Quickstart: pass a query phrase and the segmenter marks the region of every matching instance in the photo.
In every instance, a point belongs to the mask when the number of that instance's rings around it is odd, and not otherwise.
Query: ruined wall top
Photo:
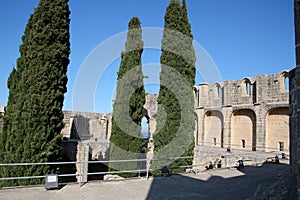
[[[111,122],[111,114],[94,113],[84,112],[67,111],[63,111],[64,115],[64,119],[63,121],[65,125],[61,133],[64,137],[70,139],[90,140],[101,141],[106,140],[109,138],[108,127],[106,126],[110,126]]]
[[[148,94],[150,93],[146,94],[146,102],[144,106],[144,116],[146,116],[150,118],[156,118],[157,108],[157,102],[158,94]]]
[[[267,103],[282,102],[289,102],[288,75],[289,71],[284,71],[277,74],[262,74],[255,77],[250,77],[244,78],[240,80],[228,80],[221,83],[216,83],[212,84],[202,83],[194,87],[195,97],[195,107],[213,107],[226,106],[246,104]]]

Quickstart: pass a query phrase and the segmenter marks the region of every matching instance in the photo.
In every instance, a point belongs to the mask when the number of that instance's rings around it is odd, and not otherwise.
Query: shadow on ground
[[[296,192],[295,188],[296,180],[290,173],[290,166],[286,164],[279,164],[267,163],[260,167],[246,167],[241,171],[222,169],[220,170],[228,170],[227,178],[223,176],[218,176],[218,170],[207,171],[204,173],[200,173],[197,175],[173,175],[169,177],[154,177],[152,184],[147,197],[146,200],[161,199],[221,199],[223,200],[228,199],[232,200],[239,199],[237,200],[247,199],[251,200],[268,199],[274,199],[278,200],[282,199],[287,200],[292,199],[296,199]],[[223,172],[220,175],[225,173]]]

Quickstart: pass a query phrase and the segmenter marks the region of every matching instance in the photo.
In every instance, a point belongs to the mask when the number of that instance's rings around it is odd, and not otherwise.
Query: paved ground
[[[0,199],[29,199],[56,200],[63,199],[80,200],[85,199],[96,200],[103,199],[111,200],[154,199],[220,199],[224,200],[228,199],[232,200],[237,199],[269,199],[270,195],[276,197],[276,200],[283,199],[295,199],[294,192],[291,187],[295,183],[289,172],[289,166],[285,164],[266,164],[261,167],[246,167],[241,171],[234,169],[219,169],[202,172],[196,175],[194,174],[174,175],[169,177],[155,177],[148,180],[142,179],[134,179],[122,181],[99,181],[89,182],[81,187],[77,184],[69,184],[64,186],[58,190],[46,190],[42,187],[6,188],[0,190]]]

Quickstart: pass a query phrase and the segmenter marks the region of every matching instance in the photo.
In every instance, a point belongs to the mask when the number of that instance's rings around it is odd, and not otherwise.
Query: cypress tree
[[[184,37],[184,46],[185,44],[183,51],[184,59],[185,57],[184,62],[182,74],[187,74],[186,78],[188,81],[191,87],[189,98],[190,105],[186,105],[190,113],[186,113],[189,120],[185,121],[187,122],[186,126],[188,126],[190,132],[187,134],[192,134],[192,138],[193,138],[192,142],[182,156],[193,156],[194,154],[194,137],[195,125],[196,121],[194,110],[194,99],[192,87],[195,85],[196,73],[196,68],[195,61],[196,63],[195,51],[192,43],[194,38],[191,29],[191,24],[189,23],[188,16],[187,8],[186,4],[186,0],[182,0],[182,21],[184,29],[183,34],[184,34],[188,37]],[[185,166],[188,165],[192,165],[193,161],[193,159],[180,159],[182,160],[177,160],[177,165]]]
[[[159,158],[161,157],[166,158],[182,156],[193,156],[194,140],[193,138],[194,134],[195,124],[193,86],[195,82],[195,55],[192,43],[193,38],[191,32],[187,16],[186,1],[181,6],[178,0],[171,0],[166,10],[165,18],[164,30],[162,42],[162,51],[160,59],[161,63],[160,84],[160,88],[158,100],[158,112],[156,132],[154,136],[154,157]],[[192,159],[178,159],[173,162],[159,161],[152,162],[152,168],[159,168],[164,165],[169,165],[169,167],[191,165]]]
[[[110,153],[110,160],[121,160],[136,159],[140,158],[141,153],[143,153],[144,141],[141,131],[141,122],[143,115],[143,106],[145,103],[145,93],[143,84],[143,80],[141,56],[143,51],[142,31],[139,19],[137,17],[133,17],[128,24],[127,40],[125,46],[125,50],[120,57],[122,58],[118,74],[116,98],[114,102],[113,110],[112,127]],[[140,167],[138,162],[132,162],[128,163],[111,163],[109,167],[109,171],[120,170],[135,170]],[[136,173],[122,173],[121,176],[128,177],[136,176]]]
[[[67,67],[69,63],[70,45],[69,38],[70,40],[69,25],[70,25],[68,0],[40,0],[38,5],[34,12],[30,17],[26,26],[19,50],[20,56],[17,61],[17,66],[11,73],[8,79],[9,94],[7,108],[4,117],[3,132],[0,138],[0,163],[51,162],[58,161],[60,153],[60,144],[61,137],[60,133],[64,125],[62,108],[65,94],[67,90],[66,86],[67,82]],[[39,166],[18,167],[10,168],[0,168],[2,177],[27,176],[45,175],[54,172],[52,167],[45,165]],[[10,185],[33,184],[40,183],[41,180],[33,179],[29,180],[9,181],[2,182],[2,185]]]

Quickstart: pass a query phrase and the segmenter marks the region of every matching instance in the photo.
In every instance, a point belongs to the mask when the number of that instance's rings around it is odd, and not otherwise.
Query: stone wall
[[[209,84],[205,83],[200,84],[194,88],[195,96],[195,103],[197,119],[197,128],[195,133],[196,145],[221,147],[225,148],[260,151],[272,151],[278,154],[284,153],[289,154],[289,127],[288,110],[289,106],[288,75],[288,70],[277,74],[263,75],[257,75],[256,77],[244,78],[241,80],[229,80],[222,83]]]
[[[290,162],[293,175],[294,173],[297,177],[298,193],[298,196],[300,196],[300,162],[299,164],[300,158],[300,68],[298,67],[290,71],[290,126],[290,149],[291,157]]]
[[[290,114],[290,151],[291,157],[290,161],[292,172],[297,178],[297,186],[298,200],[300,197],[300,158],[300,0],[294,0],[294,18],[295,42],[296,64],[296,68],[290,71],[289,75],[290,93],[289,92],[290,100],[290,106],[289,110]]]
[[[299,121],[291,121],[291,129],[298,130],[298,126],[300,119],[297,113],[298,106],[295,102],[300,99],[299,91],[300,86],[300,70],[293,70],[290,72],[286,71],[276,74],[264,75],[260,75],[250,78],[245,78],[241,80],[229,80],[222,83],[209,84],[205,83],[200,84],[194,88],[195,96],[195,113],[197,117],[195,135],[195,156],[200,156],[204,153],[202,149],[208,147],[218,149],[208,151],[220,151],[222,156],[227,149],[242,151],[248,150],[252,151],[271,152],[275,154],[284,153],[289,154],[289,122],[288,118],[289,98],[289,93],[286,89],[286,79],[290,74],[291,96],[291,101],[294,107],[290,108],[291,118]],[[65,126],[61,133],[63,137],[62,145],[63,149],[62,153],[64,157],[71,161],[85,162],[90,159],[93,160],[109,160],[109,142],[111,131],[111,114],[92,113],[69,111],[64,111],[64,120]],[[150,160],[153,156],[153,137],[156,127],[157,103],[158,94],[147,94],[144,109],[144,115],[148,121],[148,132],[149,130],[148,147],[150,150],[147,156]],[[291,150],[297,151],[297,133],[294,131],[291,135]],[[77,165],[77,173],[86,172],[88,169],[88,165]],[[292,161],[297,165],[298,153],[294,153]],[[203,163],[206,159],[198,160],[193,162],[196,164]],[[234,163],[235,160],[230,161],[224,157],[224,163]],[[211,159],[217,159],[219,156],[210,155]],[[79,181],[86,181],[86,174]],[[294,172],[298,167],[294,164]],[[295,76],[299,76],[299,78],[296,82]],[[230,159],[236,158],[231,156]]]
[[[109,140],[111,132],[111,114],[92,113],[84,112],[64,111],[64,122],[65,126],[61,133],[63,137],[62,146],[62,155],[65,160],[74,161],[86,161],[87,157],[93,160],[108,160]],[[88,169],[85,165],[83,169]],[[85,147],[88,146],[88,148]],[[82,170],[82,168],[79,169]]]

